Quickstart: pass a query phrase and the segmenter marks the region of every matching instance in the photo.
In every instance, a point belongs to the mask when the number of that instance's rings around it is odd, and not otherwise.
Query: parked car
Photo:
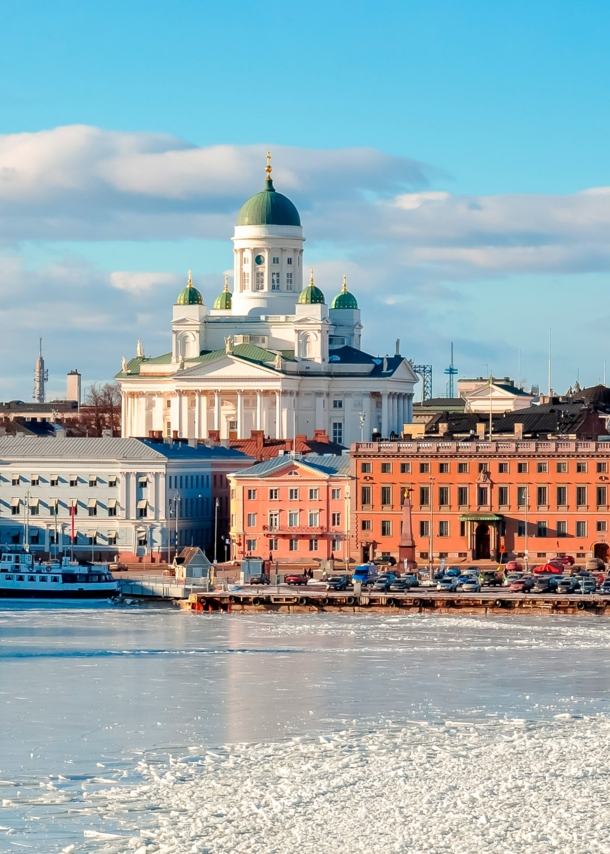
[[[502,586],[503,582],[503,573],[494,570],[490,571],[485,570],[480,572],[479,577],[480,584],[484,586]]]
[[[250,585],[266,585],[270,584],[270,580],[269,576],[263,573],[263,574],[252,575],[249,580]]]
[[[559,593],[568,594],[573,593],[578,586],[578,581],[576,578],[568,576],[563,576],[558,578],[556,582],[556,592]]]
[[[457,590],[458,578],[454,576],[446,576],[437,583],[437,590],[441,590],[447,592],[454,592]]]
[[[457,579],[457,585],[456,589],[461,590],[464,584],[470,581],[472,577],[470,575],[462,574],[464,575],[460,575]]]
[[[336,575],[329,578],[326,584],[326,590],[335,590],[339,591],[347,589],[349,580],[348,576],[342,575]]]
[[[388,588],[390,592],[407,592],[409,588],[408,583],[406,578],[395,578],[390,584]]]
[[[462,573],[462,567],[452,566],[447,569],[445,573],[445,577],[459,577]]]
[[[600,588],[600,592],[604,595],[610,595],[610,577],[606,578],[605,578]]]
[[[373,585],[373,590],[380,591],[384,591],[388,590],[390,586],[397,577],[392,573],[384,573],[377,578]]]
[[[504,578],[503,586],[510,586],[513,582],[522,577],[523,577],[524,573],[522,572],[508,572]]]
[[[532,590],[535,593],[550,593],[555,591],[555,586],[552,582],[550,577],[540,576],[535,580]]]
[[[364,586],[369,586],[373,584],[378,575],[377,566],[372,563],[366,563],[368,564],[357,565],[352,576],[352,582],[359,582]]]
[[[580,592],[584,594],[591,594],[596,592],[596,587],[597,587],[595,579],[590,577],[582,577],[579,579],[577,579],[577,585],[574,592]]]
[[[481,586],[477,577],[470,575],[467,580],[464,582],[457,588],[463,592],[472,593],[477,593],[481,591]]]
[[[511,583],[509,587],[509,591],[512,592],[526,593],[531,591],[534,585],[534,579],[526,576],[522,576],[521,578],[517,578]]]
[[[309,576],[303,573],[303,574],[294,573],[286,575],[284,580],[287,585],[307,585],[309,580]]]

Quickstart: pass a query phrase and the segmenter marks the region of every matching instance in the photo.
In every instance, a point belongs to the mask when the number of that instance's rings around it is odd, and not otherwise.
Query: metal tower
[[[48,370],[45,369],[44,360],[42,353],[42,338],[40,338],[40,344],[39,357],[36,362],[34,377],[34,389],[33,398],[36,403],[45,403],[45,385],[48,380]]]
[[[453,342],[451,342],[451,359],[450,366],[443,371],[448,377],[446,388],[446,397],[451,398],[455,398],[455,388],[454,377],[458,374],[458,370],[454,367],[453,348]]]
[[[416,365],[411,362],[411,366],[414,372],[420,376],[422,380],[422,396],[421,398],[422,402],[431,398],[432,398],[432,365]]]

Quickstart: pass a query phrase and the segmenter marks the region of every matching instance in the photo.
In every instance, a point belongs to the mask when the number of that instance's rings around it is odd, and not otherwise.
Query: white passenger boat
[[[24,551],[3,553],[0,558],[0,598],[52,598],[101,599],[110,597],[118,593],[118,583],[111,574],[107,564],[80,564],[72,562],[66,556],[60,561],[47,562],[35,561],[32,554]]]

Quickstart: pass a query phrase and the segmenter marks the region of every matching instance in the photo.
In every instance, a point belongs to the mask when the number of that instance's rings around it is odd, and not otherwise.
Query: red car
[[[286,575],[284,580],[286,584],[291,585],[307,585],[309,580],[309,576],[305,574],[297,574],[295,573]]]
[[[509,587],[509,591],[511,592],[528,593],[532,588],[534,583],[533,579],[527,577],[523,577],[515,580]]]

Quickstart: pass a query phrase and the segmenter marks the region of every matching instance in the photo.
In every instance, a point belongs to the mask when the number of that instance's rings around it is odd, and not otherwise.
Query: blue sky
[[[452,339],[461,376],[485,371],[516,375],[519,349],[525,378],[545,385],[548,326],[554,334],[554,383],[560,391],[575,381],[597,383],[610,356],[605,330],[610,252],[610,155],[608,2],[310,2],[305,4],[230,2],[21,2],[4,3],[0,43],[0,317],[2,323],[0,397],[29,397],[38,335],[43,334],[53,393],[62,394],[64,372],[78,366],[87,381],[109,378],[142,337],[149,352],[165,350],[173,293],[191,266],[208,302],[222,286],[222,273],[231,267],[231,227],[238,204],[261,185],[264,149],[273,149],[276,182],[301,208],[309,258],[324,289],[332,295],[345,268],[364,308],[365,347],[384,352],[390,316],[405,354],[434,365],[438,394]]]

